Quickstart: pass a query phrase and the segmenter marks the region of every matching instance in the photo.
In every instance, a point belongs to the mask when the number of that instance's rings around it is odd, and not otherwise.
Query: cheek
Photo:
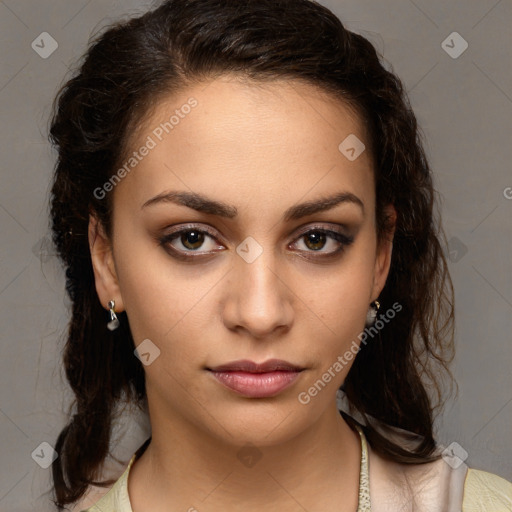
[[[168,283],[155,269],[146,269],[143,274],[127,275],[125,283],[130,297],[126,307],[135,346],[148,347],[152,358],[153,352],[156,357],[144,368],[147,387],[155,390],[158,395],[166,396],[172,402],[185,402],[190,393],[197,394],[196,372],[206,350],[201,344],[204,337],[204,327],[198,316],[198,309],[193,307],[200,299],[194,289],[187,288],[186,282],[176,283],[176,279]],[[187,382],[186,391],[183,387],[183,382]],[[169,396],[169,389],[173,389],[173,394]],[[148,338],[152,343],[147,345]]]
[[[309,297],[304,301],[307,306],[305,320],[308,324],[308,331],[313,339],[318,339],[322,343],[315,343],[315,349],[319,358],[325,363],[343,353],[351,346],[354,340],[359,344],[358,337],[365,328],[366,315],[370,305],[373,280],[373,273],[374,259],[371,255],[371,251],[361,245],[361,250],[353,251],[348,258],[330,272],[317,273],[309,276],[307,280],[303,277],[296,281],[301,283],[300,289],[297,294],[301,297]]]
[[[363,254],[359,254],[355,252],[337,267],[332,267],[332,271],[324,272],[321,278],[317,275],[313,286],[314,277],[302,278],[304,288],[303,295],[308,288],[310,300],[322,318],[329,319],[332,325],[345,325],[348,321],[358,323],[363,312],[366,313],[370,303],[374,275],[373,271],[374,259],[368,257]]]
[[[359,336],[364,329],[368,306],[366,298],[366,293],[357,295],[352,293],[342,293],[334,294],[330,297],[324,296],[317,309],[322,311],[318,316],[310,315],[310,325],[308,330],[311,334],[309,339],[318,340],[314,345],[317,359],[322,367],[331,365],[339,355],[343,354],[354,342],[359,344]]]
[[[197,311],[195,309],[201,298],[196,286],[174,277],[170,279],[164,276],[154,268],[140,272],[125,275],[121,285],[123,296],[127,295],[126,308],[134,340],[149,338],[160,346],[168,345],[170,340],[183,331],[184,326],[193,327]]]
[[[130,322],[130,328],[136,345],[145,339],[151,339],[160,349],[164,346],[167,338],[171,336],[173,332],[198,300],[197,285],[187,280],[178,272],[172,272],[172,267],[165,262],[166,254],[160,254],[161,250],[152,246],[150,242],[138,244],[134,247],[130,247],[120,238],[115,250],[117,276],[126,312]]]

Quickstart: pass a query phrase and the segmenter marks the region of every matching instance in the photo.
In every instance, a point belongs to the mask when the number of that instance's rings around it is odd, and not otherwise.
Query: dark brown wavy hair
[[[403,309],[379,332],[379,336],[360,351],[343,385],[351,410],[364,418],[363,430],[372,448],[384,458],[407,464],[430,462],[439,458],[433,432],[434,412],[441,404],[441,369],[453,379],[447,364],[453,359],[454,311],[453,288],[443,250],[446,241],[437,210],[437,198],[419,127],[400,79],[384,67],[373,45],[365,38],[346,29],[330,10],[310,0],[169,0],[144,15],[110,25],[93,39],[77,70],[56,95],[49,138],[59,152],[51,192],[51,217],[54,242],[66,269],[66,288],[73,304],[63,359],[66,376],[75,396],[69,415],[70,419],[55,443],[59,456],[51,467],[58,510],[82,497],[89,485],[111,486],[114,481],[96,481],[109,454],[116,407],[123,399],[145,410],[145,386],[143,366],[133,353],[134,345],[125,313],[120,313],[121,327],[113,332],[106,329],[107,315],[96,294],[87,233],[90,212],[96,215],[111,236],[111,196],[98,200],[92,191],[104,184],[124,159],[135,130],[158,100],[195,82],[228,73],[254,80],[294,79],[319,87],[354,109],[365,123],[375,174],[377,235],[380,243],[389,233],[389,220],[384,214],[384,205],[393,204],[397,212],[390,273],[379,299],[384,311],[397,301]],[[421,441],[413,448],[406,448],[386,433],[387,425],[414,432]],[[351,415],[341,412],[349,424],[356,422]]]

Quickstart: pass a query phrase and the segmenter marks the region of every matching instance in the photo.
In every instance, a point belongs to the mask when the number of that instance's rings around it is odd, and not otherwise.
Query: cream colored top
[[[383,460],[367,443],[362,430],[357,427],[361,440],[361,455],[359,501],[357,512],[394,512],[398,511],[433,512],[512,512],[512,483],[494,474],[470,468],[462,462],[456,469],[442,459],[428,464],[409,465],[395,463]],[[111,489],[94,504],[81,512],[133,512],[129,497],[127,484],[129,471],[138,454],[134,454],[127,467]]]

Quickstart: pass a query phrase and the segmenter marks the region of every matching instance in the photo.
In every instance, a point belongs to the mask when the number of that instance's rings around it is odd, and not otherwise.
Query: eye
[[[310,253],[318,253],[322,257],[337,255],[354,242],[354,237],[345,235],[339,232],[316,227],[301,234],[298,240],[292,245],[301,245],[306,248],[299,250]],[[328,250],[322,250],[327,246]]]
[[[208,229],[191,226],[186,227],[164,236],[158,240],[160,245],[172,256],[182,260],[193,259],[202,256],[210,255],[226,248],[223,245],[219,245],[216,240],[216,234]],[[301,245],[302,243],[303,248],[299,248],[299,252],[312,253],[317,253],[319,257],[326,257],[338,255],[345,250],[345,248],[352,244],[354,240],[354,236],[347,236],[339,232],[318,227],[315,227],[302,233],[297,240],[289,246]],[[327,246],[328,250],[322,250],[326,248]]]
[[[190,226],[170,234],[166,235],[159,240],[159,244],[167,250],[173,256],[183,259],[194,258],[200,255],[211,254],[216,249],[224,247],[214,242],[216,240],[214,233],[207,229],[200,229],[196,227]],[[211,241],[206,244],[206,248],[204,248],[205,244],[209,240]],[[197,253],[197,255],[189,254],[191,253]],[[201,252],[198,251],[203,248]]]

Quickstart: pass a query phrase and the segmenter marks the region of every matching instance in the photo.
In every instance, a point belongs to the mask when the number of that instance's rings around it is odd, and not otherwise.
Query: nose
[[[275,335],[274,331],[284,331],[290,329],[294,318],[294,295],[284,274],[273,258],[265,256],[271,251],[264,251],[256,260],[250,263],[239,257],[235,257],[234,267],[230,273],[226,283],[223,316],[225,326],[232,330],[246,331],[252,338],[261,339]]]

